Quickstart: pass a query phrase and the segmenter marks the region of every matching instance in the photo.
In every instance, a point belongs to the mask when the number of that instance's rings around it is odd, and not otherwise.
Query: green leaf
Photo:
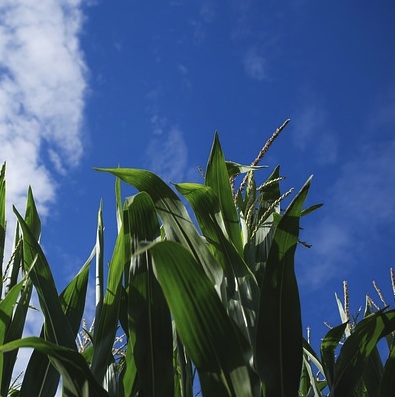
[[[26,347],[34,348],[43,354],[49,356],[52,364],[63,377],[63,385],[66,396],[85,397],[95,396],[100,397],[109,397],[108,393],[95,381],[85,361],[81,355],[74,350],[54,344],[41,338],[33,337],[29,337],[8,343],[4,345],[0,346],[0,352],[8,352],[17,348]]]
[[[323,339],[321,345],[321,353],[322,363],[327,382],[330,388],[332,388],[334,383],[335,361],[335,350],[339,344],[344,334],[348,323],[344,323],[329,330],[326,335]]]
[[[23,381],[21,391],[21,396],[25,395],[30,397],[35,395],[39,396],[43,395],[47,396],[51,396],[55,395],[59,381],[59,374],[50,363],[49,358],[36,350],[32,354],[27,367]],[[78,273],[68,285],[61,294],[59,298],[62,309],[71,327],[73,338],[75,339],[79,329],[85,305],[86,294],[89,274],[89,270],[95,251],[93,250],[90,256]],[[40,336],[44,338],[44,327],[41,332]]]
[[[241,236],[241,232],[238,215],[234,203],[232,191],[229,180],[229,176],[226,165],[224,156],[221,147],[217,133],[216,133],[207,165],[205,183],[213,189],[218,198],[224,222],[229,238],[235,246],[238,252],[241,254],[243,253],[243,245]]]
[[[236,176],[240,174],[246,173],[250,171],[253,171],[258,170],[263,168],[267,168],[267,166],[252,166],[242,165],[238,163],[230,161],[225,161],[229,177]]]
[[[129,365],[136,365],[139,389],[138,396],[158,396],[163,395],[172,396],[174,387],[173,376],[173,348],[172,329],[170,312],[160,287],[154,275],[152,259],[150,252],[145,252],[132,257],[129,274],[128,293],[129,339],[133,343],[128,347],[133,349],[133,358],[129,358],[136,363],[126,361],[125,373],[129,372]],[[142,192],[128,199],[125,205],[124,221],[126,233],[130,234],[132,250],[142,242],[156,240],[160,235],[160,229],[154,205],[148,193]],[[131,390],[124,390],[125,394],[130,396]],[[129,387],[134,384],[129,381]]]
[[[3,264],[5,244],[6,228],[6,219],[5,215],[6,203],[6,184],[5,179],[6,163],[3,163],[0,173],[0,266],[0,296],[2,296],[3,284]]]
[[[257,369],[263,383],[263,387],[266,397],[278,397],[295,396],[298,392],[303,356],[301,319],[299,295],[294,268],[294,258],[299,232],[299,222],[303,205],[309,189],[310,183],[310,178],[288,207],[284,215],[279,222],[271,246],[264,275],[260,285],[261,296],[257,335]]]
[[[125,265],[128,259],[125,256],[124,230],[122,225],[118,234],[109,268],[107,287],[99,317],[95,319],[95,326],[93,342],[94,349],[91,368],[93,375],[100,384],[103,381],[107,367],[110,364],[112,356],[112,348],[118,325],[119,310],[122,292],[122,287],[121,280]]]
[[[176,325],[177,331],[188,353],[198,370],[202,388],[203,395],[234,396],[252,396],[252,385],[251,372],[246,358],[249,354],[249,347],[228,316],[212,284],[189,251],[177,243],[168,241],[164,241],[153,245],[149,249],[154,258],[156,275],[168,303]]]
[[[307,208],[302,211],[301,216],[304,216],[309,214],[322,207],[323,205],[321,202],[320,204],[316,204],[311,206]]]
[[[387,360],[384,367],[384,371],[381,379],[381,383],[379,388],[378,397],[382,397],[393,396],[395,393],[395,379],[394,375],[395,371],[395,350],[394,346],[391,350]]]
[[[353,332],[346,340],[342,347],[338,358],[335,365],[335,380],[333,390],[334,395],[345,396],[351,395],[353,391],[357,387],[366,368],[369,358],[374,351],[377,344],[380,339],[395,330],[395,310],[385,312],[379,311],[374,313],[365,318],[357,324]]]
[[[223,279],[223,273],[221,268],[217,263],[205,244],[203,243],[201,238],[188,214],[187,210],[175,193],[156,175],[146,170],[114,168],[115,169],[96,169],[100,171],[111,173],[125,182],[136,188],[140,191],[144,191],[148,193],[155,205],[155,208],[163,223],[167,239],[180,242],[184,247],[188,248],[202,266],[218,292]]]
[[[18,297],[25,282],[25,280],[22,280],[10,290],[4,298],[4,299],[0,301],[0,311],[1,315],[0,320],[0,345],[4,344],[7,332],[10,326],[12,320],[12,316]],[[0,354],[0,385],[3,385],[3,370],[4,356]]]
[[[237,323],[244,334],[251,344],[255,342],[255,320],[258,307],[259,292],[257,283],[253,274],[232,243],[228,239],[217,196],[211,187],[198,184],[185,183],[176,185],[177,190],[186,198],[191,205],[193,209],[200,228],[207,241],[211,244],[214,255],[223,268],[227,282],[228,307],[233,318]],[[258,296],[258,299],[252,299]],[[249,313],[245,313],[248,309]]]
[[[23,251],[25,267],[27,271],[37,255],[37,262],[30,273],[30,277],[37,291],[45,321],[46,337],[57,344],[67,347],[75,348],[75,341],[69,324],[65,315],[62,310],[57,291],[50,268],[43,252],[36,239],[34,232],[22,218],[14,207],[14,211],[17,217],[23,233]],[[36,233],[38,229],[37,223],[33,222]]]
[[[19,339],[21,338],[23,332],[32,291],[32,284],[29,278],[26,279],[24,287],[21,292],[19,299],[16,305],[12,320],[8,328],[4,341],[4,343]],[[10,387],[15,363],[17,358],[17,349],[4,354],[4,361],[1,388],[1,394],[6,396]]]
[[[103,295],[104,277],[103,273],[104,269],[104,237],[103,214],[103,201],[101,200],[98,212],[97,219],[96,244],[95,243],[96,271],[95,285],[96,299],[96,311],[95,318],[99,318],[103,299]]]

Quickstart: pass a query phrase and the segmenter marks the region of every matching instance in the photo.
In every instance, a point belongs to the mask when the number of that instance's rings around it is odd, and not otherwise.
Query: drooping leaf
[[[204,268],[206,273],[219,293],[223,277],[223,273],[221,268],[217,263],[208,249],[202,242],[201,238],[181,201],[170,187],[165,184],[158,176],[146,170],[134,169],[112,168],[114,169],[97,169],[97,170],[111,173],[140,191],[144,191],[148,193],[155,205],[155,208],[162,221],[167,239],[180,242],[185,247],[190,250]]]
[[[60,346],[38,337],[28,337],[23,339],[17,340],[0,346],[0,352],[8,352],[17,348],[28,347],[36,349],[41,353],[50,357],[51,362],[63,377],[63,381],[65,396],[82,397],[89,397],[93,396],[102,397],[109,397],[108,393],[95,381],[83,357],[75,350]]]
[[[260,166],[242,165],[238,163],[230,161],[225,161],[229,177],[235,176],[241,174],[251,171],[253,171],[258,170],[263,168],[267,168],[267,166]]]

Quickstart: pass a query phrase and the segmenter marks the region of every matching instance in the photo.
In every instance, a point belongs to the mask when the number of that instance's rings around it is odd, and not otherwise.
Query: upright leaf
[[[255,331],[256,325],[255,321],[258,308],[259,291],[255,277],[241,256],[227,236],[221,211],[218,198],[213,189],[209,186],[187,183],[176,185],[177,190],[186,198],[191,205],[203,234],[212,247],[212,251],[223,268],[227,282],[228,310],[244,334],[252,345],[255,341],[256,336]]]
[[[26,396],[32,397],[36,395],[54,396],[57,390],[59,382],[59,373],[51,364],[49,358],[36,349],[32,354],[26,369],[21,390],[21,397]],[[63,291],[59,298],[62,309],[70,325],[74,340],[79,330],[85,305],[86,294],[89,274],[89,268],[95,252],[93,250],[90,256],[78,273]],[[44,338],[45,332],[43,327],[40,336]]]
[[[189,251],[177,243],[164,241],[154,245],[149,249],[154,258],[155,270],[159,282],[168,303],[176,325],[177,331],[188,353],[198,370],[202,388],[203,395],[233,396],[238,397],[244,396],[253,397],[253,376],[247,362],[250,348],[227,314],[214,288],[201,267],[197,263]]]
[[[38,261],[30,273],[30,277],[37,291],[42,311],[44,316],[46,335],[49,340],[57,344],[67,347],[75,348],[75,341],[68,321],[62,309],[52,274],[49,265],[41,248],[36,239],[38,228],[37,222],[32,222],[33,231],[23,219],[14,207],[14,211],[17,217],[23,233],[23,252],[25,269],[28,270],[36,256]]]
[[[6,191],[5,174],[6,166],[5,162],[2,166],[0,173],[0,297],[2,296],[3,284],[3,265],[2,267],[3,262],[5,245],[6,227],[5,209],[6,199]]]
[[[234,203],[233,196],[229,180],[229,176],[226,164],[217,133],[216,132],[207,166],[205,183],[212,188],[219,198],[220,207],[223,217],[226,229],[230,239],[240,254],[243,252],[243,245],[241,236],[241,232],[238,215]]]
[[[277,397],[296,396],[298,392],[303,357],[301,317],[299,295],[294,268],[294,257],[299,235],[299,222],[303,205],[309,189],[310,183],[310,178],[291,203],[277,226],[269,254],[264,275],[260,285],[261,296],[257,335],[257,369],[263,383],[263,387],[266,397]]]
[[[368,359],[374,351],[379,340],[390,333],[395,331],[395,310],[384,312],[382,311],[376,312],[365,318],[357,324],[353,332],[346,340],[342,347],[338,358],[335,365],[334,383],[333,392],[335,396],[346,396],[350,395],[358,385],[369,361]]]
[[[174,387],[173,372],[173,345],[171,319],[168,307],[160,287],[154,275],[152,258],[150,252],[143,252],[142,254],[133,256],[130,264],[128,289],[128,297],[129,337],[132,343],[129,347],[133,349],[133,359],[134,363],[126,361],[125,366],[125,376],[129,371],[129,365],[136,365],[139,391],[138,396],[172,396]],[[124,217],[125,229],[129,236],[133,251],[143,242],[156,240],[160,235],[160,229],[154,205],[149,195],[143,192],[128,199],[125,205],[126,209]],[[126,394],[130,396],[131,390],[124,390]]]
[[[323,339],[321,345],[321,353],[322,363],[326,379],[328,383],[330,390],[333,386],[335,378],[335,351],[344,335],[347,323],[343,323],[329,330]]]
[[[206,246],[202,242],[201,238],[191,220],[185,207],[172,189],[167,186],[158,176],[146,170],[115,168],[113,169],[97,169],[100,171],[111,173],[140,191],[144,191],[148,193],[155,205],[155,208],[163,223],[167,239],[180,242],[185,247],[189,249],[198,261],[204,268],[206,273],[219,293],[221,284],[223,280],[223,274],[222,270],[213,257]]]
[[[0,321],[0,345],[4,344],[7,332],[10,326],[12,319],[12,315],[19,295],[24,284],[25,280],[22,280],[10,290],[3,300],[0,300],[0,314],[1,312]],[[2,353],[0,356],[0,385],[3,385],[3,370],[4,356]],[[2,395],[6,394],[2,389]]]
[[[99,383],[103,382],[107,367],[111,361],[113,344],[118,325],[119,311],[122,292],[122,288],[121,279],[127,259],[125,256],[124,231],[122,225],[116,241],[116,242],[109,269],[106,292],[103,300],[103,304],[100,313],[100,317],[95,319],[95,328],[93,340],[94,349],[91,368],[93,374]]]

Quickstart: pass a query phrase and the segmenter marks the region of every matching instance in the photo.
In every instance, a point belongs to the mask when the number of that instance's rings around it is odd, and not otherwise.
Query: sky
[[[94,166],[146,168],[157,173],[167,182],[202,182],[197,166],[205,167],[214,135],[217,130],[227,159],[249,165],[276,128],[289,118],[291,122],[273,144],[261,164],[269,165],[256,176],[263,181],[278,163],[284,176],[283,191],[291,187],[299,189],[310,175],[314,175],[307,204],[324,203],[322,208],[302,220],[301,239],[311,244],[311,249],[299,247],[296,258],[296,270],[300,288],[304,328],[310,326],[312,341],[318,343],[327,330],[323,321],[336,325],[340,322],[334,294],[342,295],[342,280],[348,280],[353,314],[364,304],[367,292],[379,303],[372,281],[377,281],[389,303],[394,304],[389,274],[390,267],[394,267],[395,198],[395,5],[391,0],[332,2],[315,0],[273,1],[166,0],[161,1],[47,0],[1,0],[0,5],[0,162],[7,161],[8,227],[13,228],[12,203],[23,213],[27,188],[31,184],[43,223],[42,243],[60,291],[72,279],[89,255],[95,242],[97,209],[102,198],[104,203],[106,255],[109,261],[116,234],[113,177],[93,170]],[[133,191],[124,186],[125,195]]]

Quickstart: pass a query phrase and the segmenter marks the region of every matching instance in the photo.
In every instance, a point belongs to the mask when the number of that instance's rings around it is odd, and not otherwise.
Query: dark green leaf
[[[171,319],[168,307],[160,287],[153,273],[153,266],[150,252],[144,252],[140,255],[133,256],[130,267],[128,289],[128,304],[129,325],[128,329],[129,337],[132,343],[128,347],[133,349],[133,363],[126,361],[125,372],[129,372],[129,364],[136,365],[139,388],[139,397],[147,396],[173,395],[173,345]],[[154,205],[148,193],[142,192],[128,199],[125,205],[126,209],[124,214],[125,232],[129,234],[132,247],[138,247],[141,242],[152,241],[160,237],[160,229]],[[129,396],[131,391],[124,390]]]
[[[250,370],[246,359],[249,355],[247,344],[228,316],[214,288],[202,269],[196,262],[191,253],[177,243],[165,241],[154,245],[149,249],[154,258],[156,274],[172,313],[179,335],[190,357],[197,367],[204,395],[212,396],[216,395],[247,396],[252,397],[252,383]]]
[[[257,369],[262,381],[266,397],[277,397],[296,396],[298,392],[303,358],[301,317],[299,295],[294,269],[294,257],[299,234],[299,222],[303,205],[309,189],[310,183],[309,179],[287,209],[284,215],[279,222],[271,246],[264,275],[260,285],[261,293],[260,309],[258,322],[257,359]]]
[[[335,380],[333,390],[334,396],[349,396],[357,386],[360,381],[368,363],[368,360],[380,339],[395,330],[395,309],[387,312],[380,311],[372,314],[359,322],[352,333],[346,340],[340,352],[339,357],[335,365]]]
[[[33,348],[50,357],[51,362],[63,377],[63,384],[66,396],[83,397],[109,397],[108,393],[95,381],[85,361],[81,355],[74,350],[60,346],[40,338],[33,337],[26,338],[14,341],[0,347],[0,352],[8,352],[15,349],[23,347],[28,347]]]
[[[229,237],[239,253],[242,254],[243,250],[243,244],[241,236],[241,232],[238,215],[234,203],[232,191],[229,180],[229,177],[224,157],[217,133],[216,133],[207,165],[205,184],[211,187],[217,195],[225,226]]]
[[[189,249],[198,261],[204,268],[207,275],[219,291],[223,275],[221,267],[217,263],[202,240],[189,216],[185,207],[175,193],[156,175],[148,171],[136,169],[129,169],[115,168],[113,169],[97,169],[100,171],[109,172],[116,176],[125,182],[135,187],[140,191],[144,191],[148,193],[155,204],[155,208],[163,223],[167,239],[180,242],[184,246]]]

